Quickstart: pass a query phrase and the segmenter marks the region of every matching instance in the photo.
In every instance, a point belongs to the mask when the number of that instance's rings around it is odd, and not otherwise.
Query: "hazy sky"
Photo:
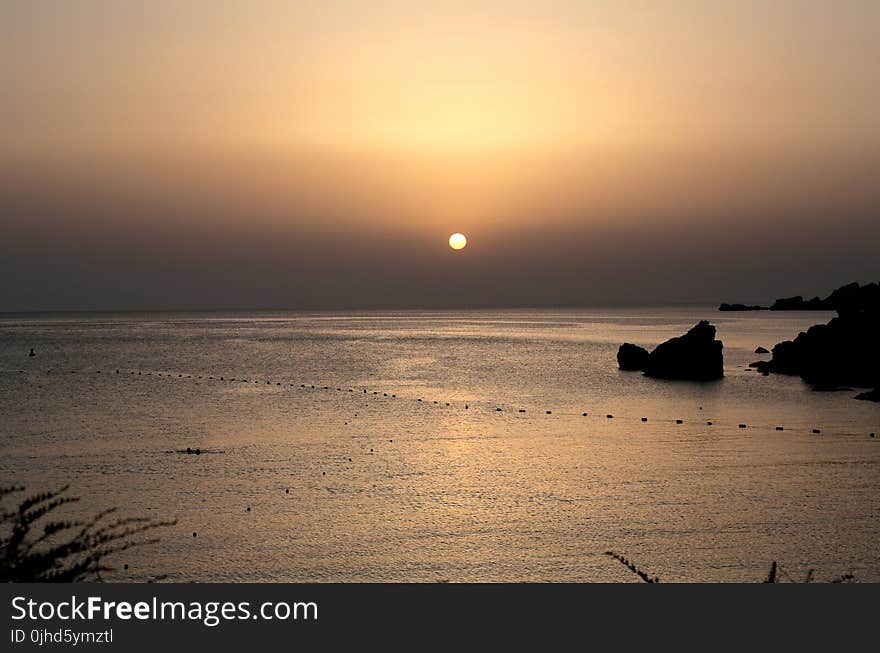
[[[0,311],[111,308],[323,308],[641,304],[672,302],[763,301],[785,294],[823,294],[848,281],[880,280],[880,2],[787,0],[458,2],[155,0],[150,2],[3,0],[0,14]],[[454,230],[468,235],[469,247],[456,254],[445,242]]]

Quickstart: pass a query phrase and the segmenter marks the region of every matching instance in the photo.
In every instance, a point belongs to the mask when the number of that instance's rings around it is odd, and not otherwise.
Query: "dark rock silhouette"
[[[880,385],[872,390],[862,393],[856,396],[855,399],[869,401],[880,402]]]
[[[835,290],[825,301],[839,314],[826,324],[814,325],[791,341],[783,341],[772,347],[772,360],[761,362],[756,366],[759,371],[796,375],[820,389],[845,386],[874,387],[880,385],[880,285],[874,282],[864,286],[854,283]]]
[[[649,356],[649,352],[642,347],[629,343],[625,343],[619,347],[617,355],[618,365],[621,370],[640,371],[644,369],[647,364]]]
[[[759,354],[767,354],[771,352],[762,346],[758,346],[760,347],[757,347],[754,353]]]
[[[718,309],[720,311],[750,311],[767,310],[767,308],[762,306],[756,305],[749,305],[738,303],[731,304],[727,303],[721,303]]]
[[[788,298],[782,298],[778,299],[771,305],[769,310],[776,311],[809,310],[832,310],[832,304],[829,302],[830,298],[823,300],[817,297],[805,301],[801,295]]]
[[[680,380],[713,380],[723,377],[723,343],[715,339],[715,327],[707,321],[701,321],[684,335],[673,338],[659,345],[649,354],[645,349],[626,343],[618,350],[618,361],[621,369],[642,369],[645,375],[657,378]]]

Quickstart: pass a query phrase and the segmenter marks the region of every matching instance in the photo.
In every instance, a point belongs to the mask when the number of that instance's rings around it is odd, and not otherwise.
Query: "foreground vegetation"
[[[101,511],[86,521],[55,520],[56,510],[68,504],[79,502],[80,498],[67,495],[69,486],[53,491],[24,496],[25,488],[20,486],[0,487],[0,582],[71,582],[100,581],[102,572],[116,571],[108,562],[113,555],[129,549],[154,543],[159,540],[152,533],[158,529],[174,525],[176,521],[164,521],[141,517],[116,517],[116,508]],[[6,507],[11,499],[13,506]]]

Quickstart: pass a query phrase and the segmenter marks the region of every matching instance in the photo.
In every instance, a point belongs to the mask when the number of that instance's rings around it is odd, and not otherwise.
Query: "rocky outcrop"
[[[774,311],[818,310],[833,310],[828,298],[823,300],[818,297],[806,300],[801,296],[793,296],[795,297],[777,299],[770,307],[769,310]]]
[[[715,338],[715,327],[707,321],[701,321],[684,335],[666,341],[657,346],[650,354],[643,348],[627,343],[621,346],[618,352],[618,362],[622,369],[641,369],[646,376],[665,379],[706,381],[723,378],[723,343]]]
[[[749,305],[737,303],[733,304],[725,303],[721,303],[718,309],[720,311],[753,311],[766,310],[766,308],[758,305]]]
[[[649,352],[644,348],[630,343],[625,343],[618,349],[617,357],[619,368],[622,370],[634,371],[643,370],[647,364],[649,356]]]
[[[758,346],[760,347],[757,347],[754,353],[759,354],[767,354],[771,352],[762,346]]]
[[[855,397],[855,399],[869,401],[880,402],[880,386],[870,391],[865,392],[860,394]]]
[[[807,382],[816,386],[841,386],[874,387],[880,385],[880,285],[873,283],[861,286],[855,283],[837,289],[825,301],[839,314],[826,324],[814,325],[791,341],[783,341],[773,347],[771,360],[757,365],[759,371],[801,376]]]

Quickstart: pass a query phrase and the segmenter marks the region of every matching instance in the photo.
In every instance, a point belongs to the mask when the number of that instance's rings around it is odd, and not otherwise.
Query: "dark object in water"
[[[865,392],[859,394],[855,396],[855,399],[869,401],[880,402],[880,385],[878,387],[872,390]]]
[[[723,343],[715,338],[716,328],[704,319],[683,335],[672,338],[662,343],[649,353],[645,349],[625,342],[618,350],[618,363],[621,370],[642,370],[646,376],[665,379],[706,381],[723,378]]]
[[[738,428],[743,429],[747,428],[747,425],[742,423],[741,422],[738,426]]]
[[[803,296],[799,295],[787,298],[779,298],[771,305],[769,310],[774,311],[813,310],[833,310],[834,307],[830,297],[822,300],[818,296],[808,300],[804,300]]]
[[[552,414],[552,411],[548,410],[544,412],[548,415]]]
[[[711,421],[707,421],[707,426],[712,426],[713,424],[713,422]]]
[[[812,433],[815,434],[821,434],[821,430],[819,429],[812,429]]]
[[[675,422],[677,424],[683,424],[683,420],[681,419],[676,419]]]
[[[758,346],[760,347],[757,347],[754,353],[759,354],[767,354],[771,352],[762,346]]]
[[[289,488],[286,488],[285,491],[286,494],[289,494]]]
[[[584,417],[588,416],[588,413],[587,412],[583,412],[582,415]]]
[[[716,328],[704,319],[683,335],[670,339],[656,347],[650,354],[644,370],[645,375],[658,378],[684,380],[696,380],[700,381],[713,380],[723,377],[723,343],[719,340],[715,340]]]
[[[643,422],[647,422],[648,420],[648,418],[646,417],[642,417],[641,420]]]
[[[496,411],[500,412],[501,410],[502,412],[502,408],[498,407],[497,409],[496,407]]]
[[[880,284],[871,283],[861,286],[857,283],[852,283],[835,290],[824,302],[826,307],[837,312],[837,316],[825,324],[814,325],[791,340],[778,343],[772,348],[772,358],[757,369],[762,371],[799,376],[806,382],[816,386],[853,386],[871,388],[880,385],[880,315]]]
[[[611,414],[606,414],[606,418],[608,419],[612,419],[613,417],[613,415]]]
[[[740,303],[736,303],[732,304],[728,303],[720,303],[718,310],[721,311],[749,311],[766,310],[766,308],[758,305],[748,305]]]
[[[776,426],[775,429],[777,431],[783,431],[784,429],[784,427],[780,426]]]
[[[197,533],[195,532],[194,531],[192,535],[194,539],[196,536],[197,538]]]
[[[520,413],[524,413],[527,411],[524,409],[519,409],[518,412]]]
[[[247,506],[246,510],[247,512],[251,512],[251,507],[249,506]]]
[[[876,433],[872,432],[868,434],[870,438],[875,438],[875,434]]]
[[[29,352],[28,357],[34,357],[35,355],[35,351],[32,347]]]
[[[649,353],[645,348],[629,343],[625,343],[620,346],[617,354],[617,358],[619,369],[629,371],[638,371],[644,369],[648,361]]]

